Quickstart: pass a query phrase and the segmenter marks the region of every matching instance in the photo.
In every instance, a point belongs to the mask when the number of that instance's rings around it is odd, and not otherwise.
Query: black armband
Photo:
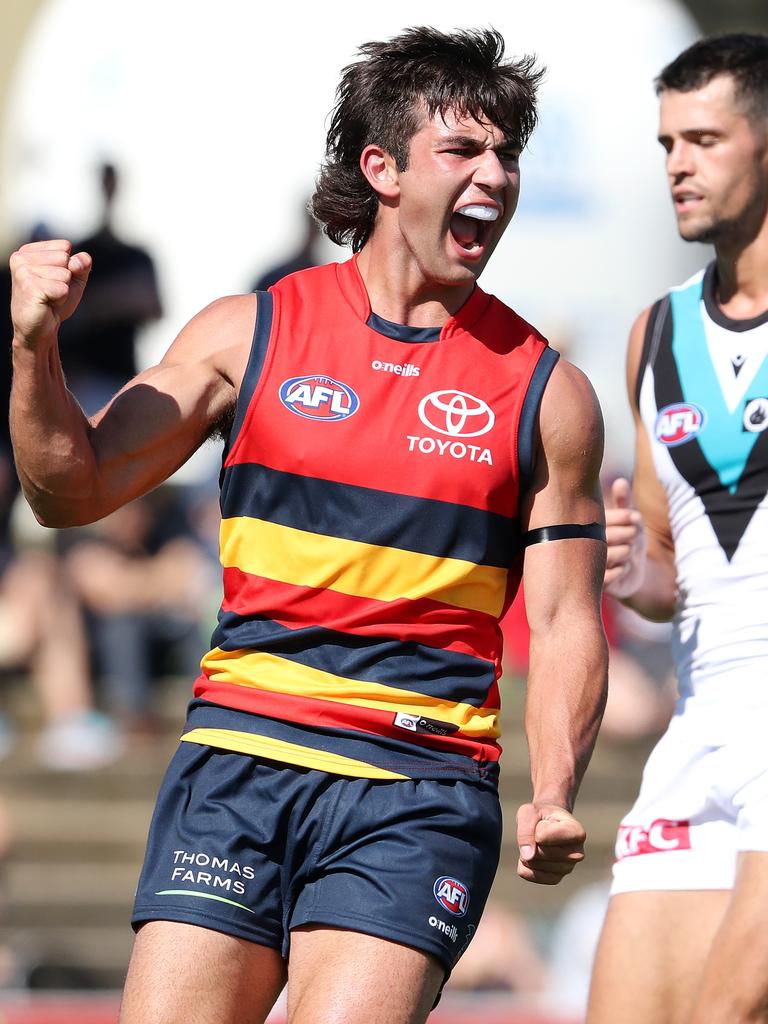
[[[571,524],[557,525],[531,530],[522,535],[522,543],[524,547],[551,541],[567,539],[592,539],[606,542],[605,527],[596,522],[587,525]]]

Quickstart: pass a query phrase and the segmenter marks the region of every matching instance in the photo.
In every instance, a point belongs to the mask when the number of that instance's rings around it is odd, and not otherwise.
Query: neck
[[[367,291],[372,311],[388,321],[418,328],[443,326],[465,303],[475,288],[474,278],[455,284],[445,284],[428,279],[410,253],[405,254],[377,239],[374,233],[364,246],[358,257],[358,267]]]
[[[735,319],[753,318],[768,309],[768,230],[763,230],[746,245],[718,243],[716,247],[717,277],[717,301],[725,313]]]

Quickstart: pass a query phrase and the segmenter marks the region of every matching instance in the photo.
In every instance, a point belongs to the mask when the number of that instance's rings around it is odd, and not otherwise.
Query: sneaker
[[[38,758],[43,765],[53,770],[64,771],[80,771],[98,768],[116,761],[124,751],[124,741],[114,724],[107,716],[95,711],[89,710],[74,713],[56,720],[45,727],[37,741]]]

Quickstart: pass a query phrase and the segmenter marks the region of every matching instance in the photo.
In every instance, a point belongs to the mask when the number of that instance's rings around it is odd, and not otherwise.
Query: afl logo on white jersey
[[[346,419],[353,415],[359,407],[359,398],[350,386],[323,375],[307,375],[287,379],[279,388],[279,397],[284,406],[300,416],[314,420],[335,421]]]
[[[490,431],[495,422],[495,415],[486,402],[467,393],[455,390],[441,390],[426,395],[419,403],[418,414],[423,424],[435,432],[455,438],[480,436]]]
[[[462,918],[467,912],[469,904],[469,891],[463,883],[452,876],[441,876],[434,882],[433,893],[440,906],[453,915]]]
[[[655,425],[655,436],[658,441],[668,447],[674,447],[685,443],[697,436],[704,426],[706,421],[706,415],[703,409],[691,403],[678,403],[664,407],[659,411]]]

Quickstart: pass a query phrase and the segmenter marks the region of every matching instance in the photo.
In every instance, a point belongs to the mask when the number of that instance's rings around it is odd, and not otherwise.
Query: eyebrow
[[[468,147],[483,148],[481,142],[477,139],[471,136],[457,134],[441,137],[438,141],[438,145],[464,146]],[[492,147],[496,151],[512,148],[519,148],[519,144],[514,139],[508,138],[503,140],[498,144]]]

